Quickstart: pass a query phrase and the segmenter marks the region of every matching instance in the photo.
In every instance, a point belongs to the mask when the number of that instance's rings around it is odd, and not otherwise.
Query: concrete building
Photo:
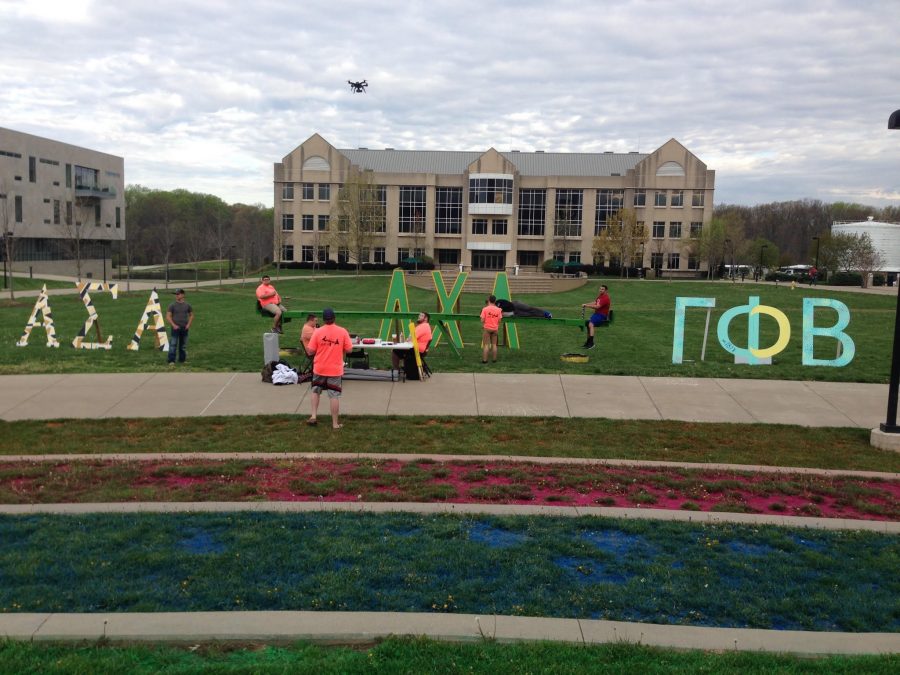
[[[868,234],[874,247],[881,255],[883,263],[878,271],[895,273],[900,272],[900,223],[892,223],[875,221],[871,216],[865,221],[858,222],[840,221],[833,222],[831,233],[857,235]]]
[[[112,244],[125,239],[124,178],[124,158],[0,127],[0,236],[12,237],[13,251],[11,265],[16,272],[76,274],[75,257],[81,258],[82,276],[101,280],[108,267]],[[5,263],[6,246],[0,245]]]
[[[341,186],[354,173],[369,172],[387,216],[383,232],[377,234],[366,261],[396,263],[410,256],[431,255],[437,267],[466,267],[474,270],[537,269],[546,259],[591,263],[593,238],[605,228],[608,216],[626,207],[634,208],[638,222],[644,224],[645,242],[631,264],[668,270],[671,276],[697,276],[705,267],[696,254],[697,237],[712,218],[715,173],[674,138],[651,153],[603,153],[499,152],[491,147],[483,152],[338,149],[316,133],[274,165],[275,242],[283,261],[341,260],[348,252],[336,249],[326,230]],[[606,259],[604,263],[630,262]]]

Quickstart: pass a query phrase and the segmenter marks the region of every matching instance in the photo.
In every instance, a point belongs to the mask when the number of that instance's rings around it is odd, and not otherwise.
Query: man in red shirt
[[[281,325],[282,321],[282,313],[287,310],[282,304],[282,300],[272,284],[268,275],[264,275],[261,279],[261,283],[256,290],[256,296],[261,309],[274,317],[273,327],[271,332],[278,333],[282,333]]]
[[[588,329],[588,337],[583,347],[585,349],[592,349],[595,345],[594,341],[595,327],[608,321],[611,308],[611,302],[606,285],[601,285],[599,291],[598,295],[594,303],[588,303],[582,304],[582,308],[589,308],[594,311],[587,323]]]
[[[481,321],[483,329],[483,340],[482,338],[483,350],[482,363],[486,364],[487,362],[489,351],[492,352],[492,358],[493,362],[497,361],[498,332],[503,313],[501,309],[496,304],[496,296],[490,295],[484,308],[481,313]]]
[[[342,376],[344,372],[344,355],[353,350],[348,331],[335,323],[335,314],[332,308],[325,308],[323,312],[324,325],[314,331],[307,348],[308,354],[313,357],[313,376],[311,382],[311,415],[307,422],[309,426],[317,426],[317,412],[321,393],[325,389],[329,398],[333,429],[340,429],[343,425],[339,423],[339,398],[342,392]]]

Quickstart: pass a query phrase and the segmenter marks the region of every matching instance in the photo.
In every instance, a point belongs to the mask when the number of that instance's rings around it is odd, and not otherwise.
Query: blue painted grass
[[[226,513],[0,517],[0,612],[56,611],[61,612],[254,610],[431,611],[577,617],[718,626],[847,631],[900,631],[900,537],[874,533],[797,530],[776,527],[716,526],[591,518],[421,516],[413,514],[270,514]]]

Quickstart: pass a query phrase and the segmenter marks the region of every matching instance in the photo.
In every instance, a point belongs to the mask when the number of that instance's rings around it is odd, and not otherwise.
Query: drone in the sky
[[[366,93],[365,90],[367,88],[368,84],[366,80],[355,82],[347,80],[351,90],[354,93]]]

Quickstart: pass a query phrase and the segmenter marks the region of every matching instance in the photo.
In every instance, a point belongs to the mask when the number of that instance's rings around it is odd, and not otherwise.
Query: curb
[[[797,631],[649,624],[598,620],[452,614],[372,612],[326,612],[286,611],[277,612],[185,612],[86,614],[0,614],[0,633],[9,639],[43,642],[80,642],[87,641],[192,643],[213,641],[272,642],[302,640],[330,644],[363,644],[393,636],[413,636],[458,642],[493,640],[504,643],[547,640],[588,645],[611,643],[626,643],[669,648],[726,651],[752,651],[806,655],[845,654],[894,654],[900,652],[900,633],[848,633]]]

